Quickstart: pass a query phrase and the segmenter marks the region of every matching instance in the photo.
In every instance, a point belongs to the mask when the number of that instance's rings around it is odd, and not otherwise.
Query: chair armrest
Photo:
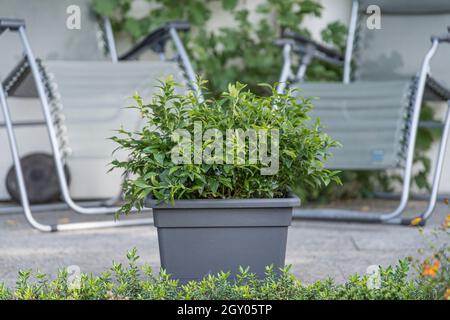
[[[134,58],[139,55],[145,50],[149,48],[158,53],[163,53],[164,51],[165,44],[170,37],[170,30],[172,29],[184,31],[190,31],[190,25],[188,22],[176,21],[166,23],[164,26],[163,26],[155,30],[150,33],[143,39],[136,44],[129,50],[125,53],[120,56],[118,60],[129,60]]]
[[[444,42],[450,43],[450,26],[447,27],[448,33],[440,36],[435,36],[434,34],[431,38],[431,42],[432,41],[436,40],[441,43]]]
[[[294,45],[294,51],[302,54],[309,53],[309,54],[313,53],[315,57],[334,64],[343,65],[344,57],[341,53],[334,49],[318,43],[299,34],[295,32],[289,31],[284,31],[282,35],[283,38],[293,41]]]
[[[0,18],[0,34],[7,30],[17,31],[20,27],[24,27],[25,25],[25,21],[22,19],[16,19],[4,18]]]

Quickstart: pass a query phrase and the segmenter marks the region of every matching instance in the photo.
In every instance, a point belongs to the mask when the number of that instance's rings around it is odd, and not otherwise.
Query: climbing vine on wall
[[[111,18],[115,30],[129,37],[133,40],[137,40],[150,31],[168,21],[178,20],[189,21],[192,27],[192,31],[184,35],[190,56],[196,71],[209,81],[211,91],[217,94],[227,88],[228,83],[239,81],[243,83],[253,84],[252,89],[256,91],[263,90],[257,84],[261,82],[273,83],[278,80],[282,58],[280,48],[273,44],[283,29],[288,28],[309,36],[310,32],[301,25],[306,16],[320,16],[322,7],[317,0],[266,0],[261,2],[253,12],[243,8],[238,0],[207,1],[203,0],[184,0],[182,6],[179,1],[161,0],[145,0],[151,4],[148,13],[139,19],[130,15],[133,0],[93,0],[93,6],[96,12]],[[346,30],[345,26],[337,22],[333,22],[322,32],[323,40],[338,47],[343,47]],[[221,9],[231,16],[233,23],[214,31],[208,29],[206,25],[212,18],[210,3],[220,4]],[[310,74],[314,79],[335,80],[340,79],[340,71],[322,66],[322,64],[314,63],[310,69]],[[255,19],[249,19],[252,14],[258,15]]]

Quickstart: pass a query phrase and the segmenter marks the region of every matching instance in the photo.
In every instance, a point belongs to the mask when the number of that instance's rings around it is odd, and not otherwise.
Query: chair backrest
[[[296,84],[300,90],[297,94],[308,97],[320,97],[314,100],[314,108],[311,114],[313,119],[318,117],[324,127],[324,131],[341,143],[342,147],[331,150],[334,156],[326,162],[327,168],[338,169],[367,170],[375,170],[400,167],[404,164],[403,158],[405,142],[405,132],[408,122],[411,103],[411,81],[393,80],[395,81],[357,82],[350,85],[345,85],[339,82],[325,83],[309,82]]]
[[[355,68],[353,74],[355,80],[392,80],[414,76],[420,69],[421,63],[430,45],[430,36],[445,34],[450,23],[450,0],[359,0],[359,22],[355,38],[354,53]],[[443,44],[433,59],[431,65],[431,73],[433,77],[444,84],[450,85],[450,45]],[[371,5],[377,5],[381,11],[381,29],[369,29],[367,25],[368,18],[374,13],[367,13],[367,8]]]
[[[98,20],[91,10],[91,0],[0,0],[0,18],[17,18],[24,19],[26,23],[26,28],[30,43],[36,57],[47,60],[106,60],[104,49],[99,41],[101,29]],[[22,55],[22,47],[18,35],[10,32],[6,32],[0,36],[0,76],[5,77],[17,63]],[[76,14],[73,5],[76,11],[79,7],[80,17],[80,29],[72,29],[71,18]],[[69,19],[69,28],[67,23]]]

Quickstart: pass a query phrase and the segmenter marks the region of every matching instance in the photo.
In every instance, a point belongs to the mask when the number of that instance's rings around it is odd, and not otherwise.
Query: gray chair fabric
[[[337,83],[316,83],[312,82],[296,84],[298,94],[314,99],[315,108],[310,115],[314,118],[319,117],[325,131],[342,144],[342,148],[332,150],[334,156],[327,161],[326,167],[334,169],[343,169],[372,170],[398,167],[404,147],[404,131],[409,119],[412,95],[411,81],[396,81],[370,82],[360,82],[347,84]]]
[[[356,81],[380,81],[398,79],[408,79],[418,73],[423,59],[431,44],[430,39],[431,35],[441,35],[446,33],[446,29],[450,24],[450,1],[432,1],[407,1],[398,0],[394,1],[362,1],[360,8],[362,10],[359,19],[359,27],[356,36],[354,55],[355,66],[353,76]],[[442,45],[431,62],[432,78],[446,87],[450,87],[450,69],[443,67],[449,65],[450,46]],[[381,10],[381,29],[369,29],[366,25],[367,18],[366,9],[369,4],[379,5]],[[429,94],[426,98],[433,98]]]
[[[43,66],[47,85],[50,90],[50,100],[56,126],[59,132],[60,146],[66,155],[70,155],[72,159],[81,158],[88,159],[103,158],[110,155],[117,145],[107,138],[116,134],[115,130],[123,127],[128,130],[137,130],[142,121],[138,111],[126,108],[135,104],[131,97],[136,91],[147,101],[156,90],[155,86],[159,84],[158,80],[163,80],[169,75],[173,76],[175,81],[187,87],[184,75],[176,63],[157,61],[130,61],[114,64],[110,62],[90,61],[73,62],[61,61],[44,61]]]
[[[366,12],[367,6],[372,5],[378,5],[381,9],[383,14],[435,14],[450,13],[450,1],[446,0],[360,0],[360,11]]]
[[[327,167],[335,169],[372,170],[395,168],[403,165],[410,125],[410,116],[417,83],[416,79],[423,60],[431,45],[430,36],[445,34],[447,27],[450,23],[450,1],[433,0],[429,1],[417,0],[361,0],[359,8],[359,17],[353,52],[353,82],[349,84],[337,83],[298,83],[293,86],[299,88],[304,96],[310,97],[314,96],[321,97],[315,103],[315,108],[312,113],[313,117],[320,117],[324,130],[344,146],[333,151],[334,157],[328,161]],[[425,99],[441,100],[450,98],[450,59],[450,46],[442,45],[432,61],[431,66],[432,72],[427,81]],[[378,5],[381,10],[381,29],[369,29],[366,22],[369,15],[366,8],[370,5]]]
[[[0,17],[24,19],[26,23],[26,28],[33,51],[38,58],[46,60],[107,60],[102,42],[100,25],[90,9],[92,0],[0,0]],[[0,75],[3,79],[21,59],[23,50],[18,35],[7,32],[1,35],[0,66]],[[67,29],[66,22],[69,17],[66,9],[71,5],[76,5],[80,7],[81,19],[81,29]]]
[[[91,10],[91,0],[0,0],[0,17],[24,19],[31,47],[39,62],[51,105],[51,110],[60,143],[61,150],[65,156],[70,155],[72,159],[101,159],[109,158],[115,146],[108,138],[115,134],[115,130],[123,125],[128,130],[137,129],[142,122],[138,113],[125,107],[133,104],[130,98],[136,91],[146,99],[150,98],[158,82],[171,74],[178,83],[187,85],[182,71],[177,61],[129,61],[114,63],[107,57],[102,30],[98,19]],[[1,47],[9,50],[0,50],[0,76],[6,80],[6,88],[11,97],[37,97],[34,81],[26,62],[22,57],[23,48],[17,33],[6,32],[0,36]],[[72,5],[79,5],[81,16],[81,29],[69,29],[65,24],[70,15],[66,9]]]

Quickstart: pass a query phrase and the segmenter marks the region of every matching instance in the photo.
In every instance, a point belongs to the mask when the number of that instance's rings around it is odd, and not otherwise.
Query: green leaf
[[[134,185],[140,188],[148,188],[151,186],[149,185],[144,181],[139,179],[135,181],[134,180]]]
[[[113,14],[119,3],[119,0],[94,0],[93,3],[93,8],[96,13],[102,16],[111,17]]]
[[[174,173],[181,168],[178,166],[173,166],[175,167],[171,167],[169,171],[169,174],[173,174]]]
[[[128,17],[127,19],[126,17],[124,28],[134,39],[137,39],[143,35],[143,32],[141,28],[140,24],[138,20],[134,18]]]
[[[228,10],[232,10],[236,7],[239,0],[222,0],[222,5],[223,9]]]
[[[215,193],[217,192],[219,186],[219,182],[216,180],[213,179],[209,181],[209,185],[212,192]]]
[[[158,154],[154,154],[154,157],[157,162],[159,165],[163,165],[164,163],[165,158],[165,154],[163,152],[162,154],[160,153]]]

